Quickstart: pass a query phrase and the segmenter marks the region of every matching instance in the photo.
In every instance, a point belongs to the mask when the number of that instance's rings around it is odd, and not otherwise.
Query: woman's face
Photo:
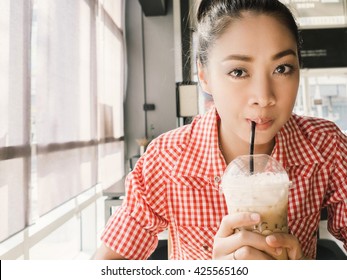
[[[203,66],[199,65],[199,78],[204,91],[212,95],[221,120],[221,133],[226,137],[233,137],[238,136],[241,140],[249,142],[251,121],[256,121],[256,144],[264,144],[272,142],[275,135],[290,117],[296,98],[299,82],[299,65],[296,40],[290,31],[274,17],[266,15],[256,15],[245,12],[242,19],[235,20],[215,42],[210,48],[207,65]]]

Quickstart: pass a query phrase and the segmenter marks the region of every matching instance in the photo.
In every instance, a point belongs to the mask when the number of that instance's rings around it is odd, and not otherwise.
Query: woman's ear
[[[198,72],[198,76],[199,82],[201,87],[204,92],[211,95],[210,90],[209,92],[208,76],[207,70],[205,65],[204,67],[200,61],[198,61],[197,64]]]

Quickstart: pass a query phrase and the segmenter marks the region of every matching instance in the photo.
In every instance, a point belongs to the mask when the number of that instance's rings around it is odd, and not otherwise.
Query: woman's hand
[[[269,246],[275,248],[287,250],[288,259],[293,260],[306,260],[308,259],[304,254],[302,251],[301,246],[298,240],[294,235],[283,233],[275,233],[266,237],[266,241]]]
[[[275,243],[271,241],[269,245],[266,240],[266,236],[261,235],[261,234],[245,230],[238,230],[238,228],[254,225],[260,223],[260,217],[258,213],[243,212],[225,216],[222,221],[214,240],[213,253],[213,259],[247,260],[264,259],[272,259],[281,254],[282,248],[277,245],[282,244],[283,240],[277,240]]]

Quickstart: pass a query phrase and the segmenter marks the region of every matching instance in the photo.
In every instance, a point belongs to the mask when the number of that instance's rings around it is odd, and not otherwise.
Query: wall
[[[174,25],[173,12],[173,0],[168,0],[167,14],[164,16],[148,17],[142,16],[141,6],[137,0],[127,0],[126,3],[125,19],[126,23],[126,37],[128,64],[128,68],[127,89],[125,103],[125,127],[126,159],[139,153],[139,149],[135,139],[146,136],[145,125],[145,113],[143,109],[143,105],[146,97],[147,103],[151,103],[155,104],[155,111],[147,111],[147,127],[148,137],[152,137],[151,125],[154,127],[153,133],[155,137],[163,133],[176,127],[177,120],[176,115],[175,70]]]

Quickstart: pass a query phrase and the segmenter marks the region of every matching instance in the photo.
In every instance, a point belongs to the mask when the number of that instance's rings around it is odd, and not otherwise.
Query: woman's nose
[[[264,77],[262,77],[254,81],[254,84],[252,88],[251,96],[249,101],[249,105],[253,106],[266,107],[275,105],[276,101],[273,89],[270,78]]]

